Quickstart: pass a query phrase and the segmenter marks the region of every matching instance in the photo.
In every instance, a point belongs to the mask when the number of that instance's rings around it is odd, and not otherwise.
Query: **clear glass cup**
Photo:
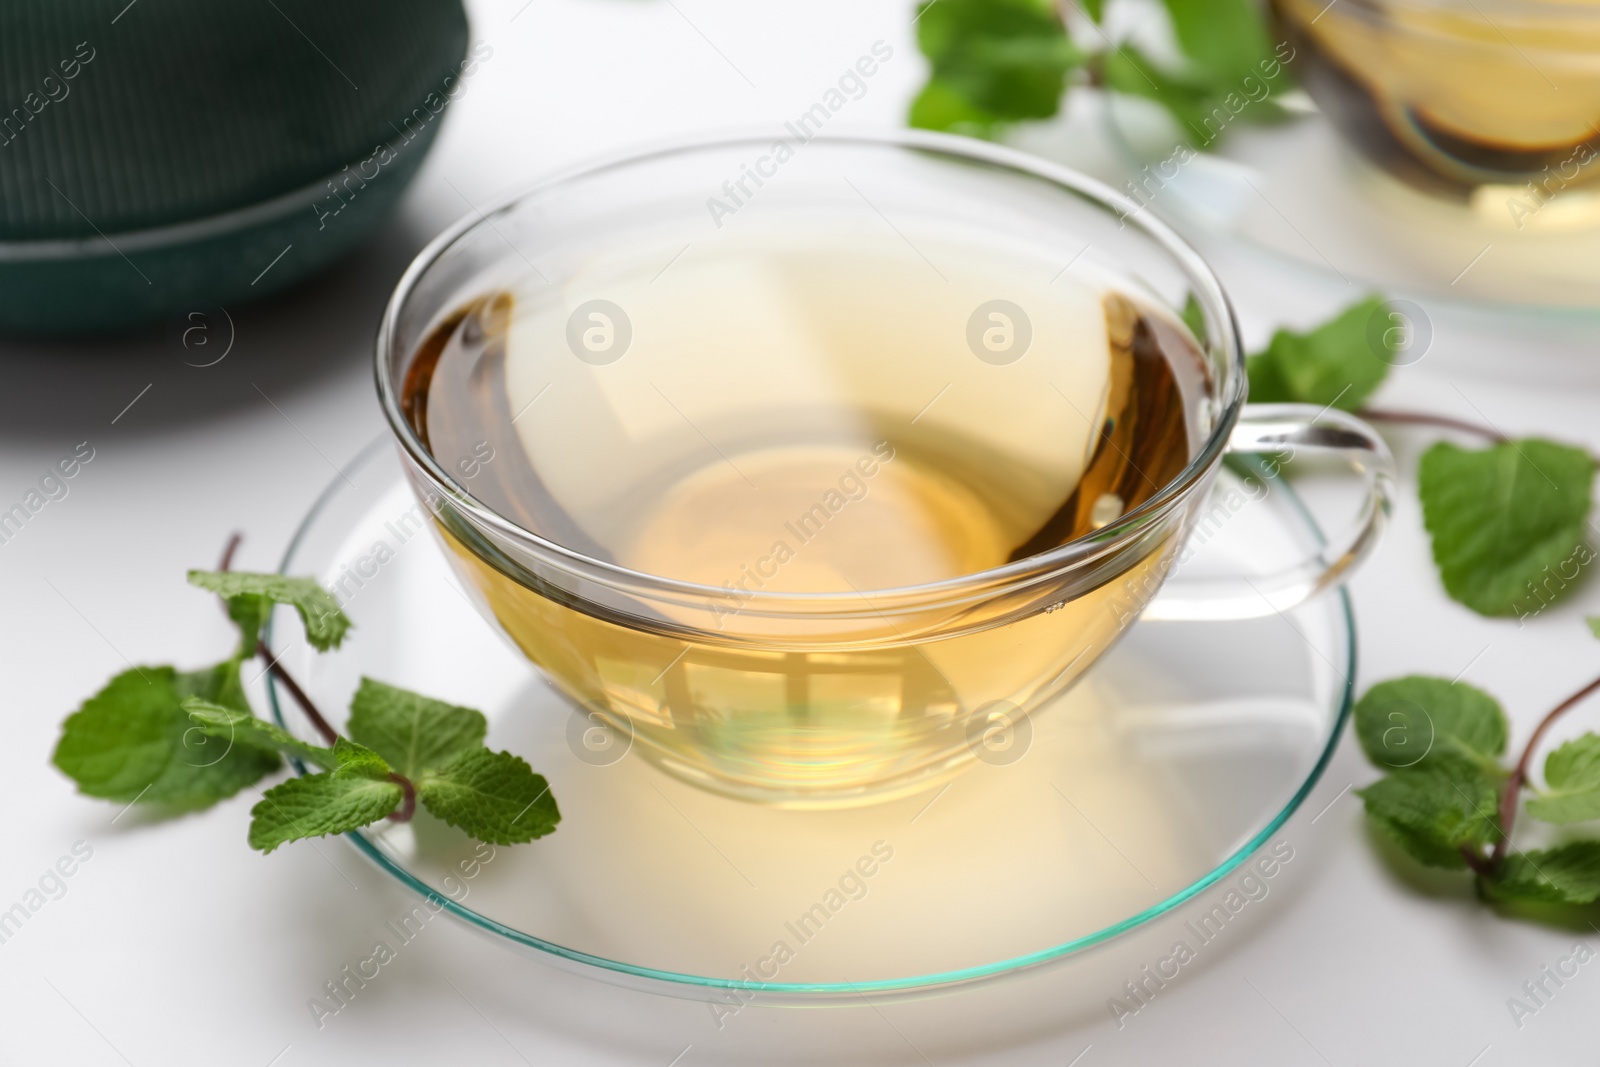
[[[1291,67],[1343,136],[1380,167],[1420,188],[1454,197],[1503,200],[1502,214],[1520,229],[1550,201],[1592,183],[1600,173],[1593,165],[1600,139],[1600,7],[1585,0],[1534,2],[1489,0],[1271,0],[1277,21],[1298,55]]]
[[[1001,746],[1020,722],[1075,682],[1138,617],[1249,618],[1284,610],[1337,582],[1376,544],[1390,504],[1393,466],[1382,440],[1360,421],[1335,410],[1281,404],[1244,409],[1246,381],[1234,317],[1216,278],[1189,246],[1117,193],[1068,170],[982,142],[910,131],[775,142],[767,135],[681,144],[581,168],[465,219],[426,248],[399,283],[378,333],[377,386],[412,485],[478,607],[605,732],[685,781],[735,797],[793,807],[843,807],[929,788]],[[1073,403],[1073,358],[1058,333],[1071,328],[1085,278],[1106,279],[1170,331],[1194,323],[1195,374],[1180,412],[1192,445],[1174,475],[1100,514],[1086,533],[972,572],[889,588],[792,584],[815,558],[775,578],[785,560],[727,555],[724,583],[652,571],[650,536],[624,554],[614,549],[650,520],[629,507],[687,469],[773,486],[779,479],[751,443],[826,431],[839,463],[838,492],[799,510],[784,534],[802,552],[824,522],[909,476],[909,455],[940,455],[952,468],[982,454],[996,482],[1077,469],[1056,453],[1097,444],[1096,423]],[[1364,480],[1364,504],[1351,530],[1317,556],[1269,576],[1168,581],[1227,452],[1343,454]],[[516,422],[516,461],[561,508],[535,513],[489,500],[473,463],[429,451],[426,407],[407,386],[439,359],[442,333],[488,340],[469,380],[517,350],[521,393],[496,396],[486,432]],[[849,322],[848,335],[800,346],[784,308],[752,298],[765,253],[798,237],[827,249],[896,248],[928,272],[908,284],[870,255],[835,255],[822,274],[826,323]],[[609,267],[621,256],[661,263],[656,276],[631,283]],[[1054,272],[1018,283],[1002,267],[1048,263]],[[1028,322],[1039,336],[1012,358],[992,345],[1013,343]],[[816,356],[844,346],[850,357],[817,376]],[[702,534],[714,557],[722,531],[709,511]],[[708,305],[713,317],[686,325],[673,314]],[[997,295],[1016,297],[994,319]]]

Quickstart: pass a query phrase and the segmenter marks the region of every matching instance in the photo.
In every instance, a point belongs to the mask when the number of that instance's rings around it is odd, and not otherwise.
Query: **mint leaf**
[[[273,723],[255,717],[252,713],[224,707],[198,698],[190,698],[183,701],[181,706],[192,722],[206,734],[226,741],[268,751],[287,753],[328,769],[339,765],[332,749],[311,745],[292,736]]]
[[[913,100],[907,120],[910,127],[965,134],[978,137],[988,137],[1002,121],[999,116],[975,105],[965,97],[941,81],[931,79]]]
[[[1379,297],[1372,297],[1348,308],[1335,318],[1304,334],[1278,329],[1265,350],[1247,359],[1251,403],[1293,402],[1332,406],[1347,411],[1356,411],[1384,380],[1395,352],[1392,334],[1383,331],[1369,337],[1369,323],[1377,316],[1388,316],[1388,305]],[[1375,342],[1383,351],[1374,350]]]
[[[1080,5],[1086,16],[1096,23],[1100,23],[1103,18],[1104,4],[1105,0],[1080,0]]]
[[[1355,733],[1365,753],[1375,765],[1389,770],[1418,766],[1435,754],[1465,757],[1487,767],[1496,767],[1495,761],[1504,752],[1508,730],[1506,717],[1494,697],[1468,684],[1423,676],[1409,676],[1380,683],[1370,688],[1353,708]]]
[[[242,687],[239,660],[233,659],[199,671],[176,672],[174,682],[179,701],[171,726],[175,739],[172,759],[142,801],[186,808],[204,807],[233,794],[279,768],[282,763],[275,753],[225,747],[219,750],[182,710],[181,701],[195,697],[234,709],[249,709]]]
[[[180,673],[170,666],[137,668],[119,674],[66,720],[52,762],[75,781],[83,794],[121,802],[139,801],[182,808],[203,807],[233,794],[280,766],[277,754],[244,747],[229,747],[198,730],[181,707],[183,697],[200,694],[213,701],[237,687],[237,665],[231,662],[203,671]]]
[[[65,721],[61,738],[54,752],[53,763],[77,782],[81,793],[119,801],[129,801],[157,779],[172,757],[170,712],[177,707],[176,671],[169,667],[149,667],[121,672]]]
[[[250,711],[250,706],[244,692],[240,671],[241,659],[237,657],[197,671],[175,673],[175,685],[180,701],[192,698],[203,699],[233,710]]]
[[[505,845],[524,843],[552,832],[561,816],[544,777],[533,772],[527,762],[511,754],[479,748],[465,753],[438,770],[425,773],[416,784],[419,798],[430,813],[482,842]]]
[[[1585,535],[1596,463],[1585,450],[1538,439],[1523,439],[1473,451],[1440,441],[1421,457],[1418,479],[1424,519],[1444,588],[1452,598],[1483,615],[1530,615],[1570,593],[1584,565],[1595,557]]]
[[[1202,145],[1216,138],[1205,122],[1221,104],[1211,86],[1189,74],[1169,72],[1131,45],[1124,45],[1103,55],[1102,77],[1105,86],[1118,92],[1151,100],[1168,111],[1187,137]]]
[[[332,747],[332,751],[340,769],[380,772],[386,775],[393,769],[380,754],[365,746],[343,737],[338,737]]]
[[[486,721],[482,713],[466,707],[456,706],[363,677],[352,702],[348,729],[351,737],[379,754],[402,775],[415,780],[423,771],[439,768],[465,752],[482,747],[486,732]]]
[[[401,785],[389,779],[390,768],[375,752],[340,738],[332,750],[339,764],[334,770],[290,779],[264,792],[263,798],[253,809],[248,841],[252,847],[268,854],[280,845],[294,840],[348,832],[376,821],[393,812],[405,796]]]
[[[1083,62],[1083,54],[1072,44],[1054,7],[1042,0],[933,0],[918,7],[917,29],[919,46],[932,65],[930,82],[913,104],[910,121],[913,126],[986,132],[998,123],[1055,116],[1065,89],[1067,72]]]
[[[1483,880],[1491,896],[1503,900],[1534,901],[1571,904],[1588,904],[1600,898],[1600,840],[1570,843],[1553,849],[1509,853],[1492,877]]]
[[[1585,620],[1592,634],[1600,639],[1600,616],[1589,616]]]
[[[1422,766],[1398,771],[1357,792],[1363,798],[1369,818],[1416,861],[1429,866],[1456,869],[1466,866],[1460,850],[1463,845],[1481,847],[1500,836],[1495,816],[1499,800],[1499,785],[1482,766],[1464,758],[1439,753]]]
[[[1550,753],[1545,762],[1546,789],[1528,800],[1526,809],[1530,815],[1551,823],[1571,823],[1600,819],[1600,736],[1589,733],[1565,743]]]
[[[273,603],[289,604],[296,609],[305,627],[307,639],[319,652],[338,647],[352,624],[331,594],[312,578],[263,573],[206,571],[192,570],[188,574],[189,583],[218,594],[228,601],[229,614],[240,627],[242,636],[241,647],[252,653]]]
[[[1163,0],[1179,45],[1197,72],[1211,85],[1245,93],[1244,79],[1251,76],[1263,81],[1263,64],[1274,58],[1261,5],[1252,0]]]

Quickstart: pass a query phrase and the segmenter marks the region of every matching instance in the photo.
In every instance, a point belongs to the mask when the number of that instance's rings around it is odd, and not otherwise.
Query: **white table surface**
[[[1348,737],[1306,806],[1277,835],[1296,850],[1270,894],[1121,1029],[1105,1007],[1117,983],[1087,991],[1046,975],[944,999],[826,1011],[746,1010],[719,1031],[705,1005],[617,990],[520,959],[454,925],[434,925],[349,1008],[319,1030],[305,1003],[411,901],[340,841],[294,846],[263,859],[243,845],[249,794],[205,814],[155,824],[78,795],[47,762],[63,716],[128,662],[198,664],[226,648],[213,605],[183,586],[182,571],[211,561],[231,529],[247,531],[240,566],[270,570],[316,492],[382,427],[368,369],[375,319],[402,266],[429,236],[479,202],[564,164],[632,143],[732,125],[774,126],[807,107],[878,38],[896,50],[847,117],[852,124],[897,125],[925,70],[910,37],[908,4],[831,1],[769,8],[696,0],[498,0],[473,4],[473,36],[495,50],[448,113],[435,150],[384,237],[312,284],[261,305],[233,308],[237,340],[225,361],[205,369],[165,337],[89,345],[0,344],[0,506],[8,506],[82,440],[95,448],[95,459],[0,552],[0,644],[9,739],[0,749],[0,796],[8,820],[0,860],[0,910],[19,899],[80,840],[94,851],[53,899],[0,948],[0,1062],[98,1064],[573,1063],[658,1065],[746,1062],[1076,1064],[1218,1063],[1488,1065],[1591,1060],[1600,965],[1587,966],[1519,1029],[1505,1003],[1545,966],[1600,935],[1506,920],[1473,901],[1465,878],[1412,878],[1378,856],[1350,786],[1376,777]],[[1409,473],[1390,537],[1354,583],[1363,685],[1410,671],[1463,676],[1505,700],[1519,745],[1540,713],[1596,673],[1600,652],[1580,617],[1600,610],[1600,591],[1590,587],[1526,627],[1480,618],[1446,600],[1432,574]],[[1545,327],[1426,304],[1438,331],[1428,358],[1395,374],[1384,398],[1441,411],[1600,447],[1594,320]],[[1232,250],[1210,248],[1254,344],[1280,323],[1307,324],[1360,295],[1342,283]],[[1393,438],[1408,473],[1425,437]],[[1154,960],[1168,943],[1156,932],[1139,958]],[[1573,728],[1600,720],[1599,706],[1576,712]],[[1094,160],[1092,136],[1075,150]]]

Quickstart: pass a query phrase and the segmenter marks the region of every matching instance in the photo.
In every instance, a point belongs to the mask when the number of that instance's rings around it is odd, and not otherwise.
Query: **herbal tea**
[[[484,505],[542,538],[605,563],[702,588],[647,602],[597,598],[513,563],[443,511],[440,528],[458,569],[523,651],[565,690],[668,770],[726,793],[781,803],[822,807],[923,788],[974,756],[1003,763],[1009,727],[1072,681],[1145,605],[1177,544],[1163,536],[1138,557],[1071,586],[1043,581],[1021,596],[941,605],[934,621],[899,610],[906,591],[1002,566],[1091,533],[1138,507],[1182,472],[1205,435],[1210,383],[1195,344],[1175,318],[1091,269],[1066,270],[1025,251],[966,242],[797,233],[681,250],[663,246],[587,263],[559,288],[531,279],[491,292],[445,319],[421,346],[405,380],[401,405],[421,440],[443,469]],[[841,593],[852,607],[828,617],[786,615],[784,598]]]
[[[1593,124],[1600,104],[1600,70],[1593,59],[1600,46],[1600,10],[1592,0],[1547,5],[1507,4],[1489,14],[1475,5],[1354,2],[1336,7],[1323,0],[1272,0],[1278,23],[1303,60],[1298,74],[1331,121],[1354,143],[1388,171],[1421,187],[1461,197],[1484,185],[1491,214],[1522,228],[1522,220],[1551,198],[1592,181],[1600,133]]]

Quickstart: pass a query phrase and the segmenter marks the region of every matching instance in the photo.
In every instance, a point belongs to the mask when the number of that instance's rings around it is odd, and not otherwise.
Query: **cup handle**
[[[1229,439],[1225,454],[1335,454],[1345,457],[1367,489],[1362,507],[1349,532],[1327,543],[1318,554],[1279,573],[1225,578],[1187,579],[1178,574],[1167,581],[1141,616],[1148,619],[1225,621],[1265,617],[1293,608],[1340,582],[1377,546],[1390,513],[1395,490],[1395,464],[1386,443],[1368,424],[1343,411],[1300,404],[1263,404],[1246,406]]]

